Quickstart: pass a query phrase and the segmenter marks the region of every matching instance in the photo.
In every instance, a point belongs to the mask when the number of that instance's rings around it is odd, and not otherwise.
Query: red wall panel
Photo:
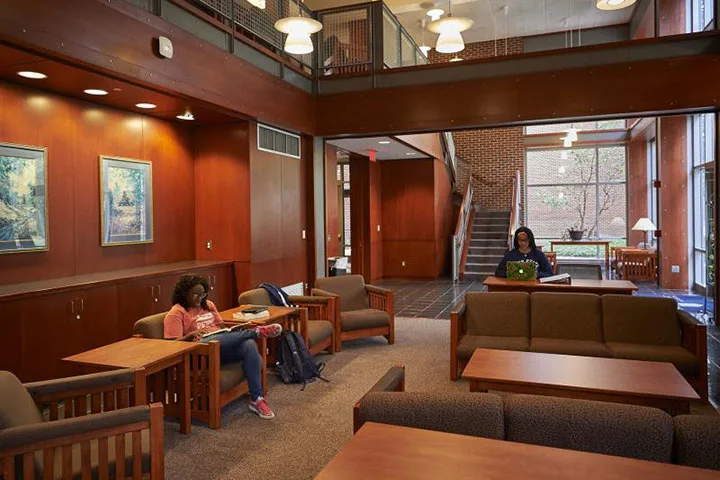
[[[435,208],[436,240],[436,268],[435,272],[436,276],[442,276],[448,269],[450,259],[449,254],[449,242],[455,226],[452,222],[453,216],[452,188],[445,164],[439,160],[434,161]]]
[[[375,280],[383,277],[383,231],[382,226],[383,222],[382,215],[382,173],[381,166],[376,162],[369,162],[369,201],[370,205],[369,212],[369,229],[371,249],[370,252],[371,257],[370,262],[370,280]]]
[[[0,142],[48,147],[48,190],[50,251],[44,252],[0,255],[0,284],[14,283],[193,259],[194,214],[193,169],[190,134],[186,127],[132,113],[124,112],[32,89],[0,83]],[[99,155],[126,157],[152,161],[153,167],[154,244],[105,247],[100,247],[100,212]]]
[[[337,256],[340,255],[340,243],[337,236],[340,234],[339,217],[337,171],[337,147],[326,143],[325,148],[325,200],[326,222],[326,253],[327,257]]]
[[[628,168],[628,214],[627,219],[628,245],[636,245],[641,242],[646,242],[646,233],[630,230],[639,218],[648,217],[648,196],[649,180],[648,176],[647,145],[648,140],[654,137],[655,127],[655,121],[640,132],[634,132],[628,147],[628,158],[627,162]]]

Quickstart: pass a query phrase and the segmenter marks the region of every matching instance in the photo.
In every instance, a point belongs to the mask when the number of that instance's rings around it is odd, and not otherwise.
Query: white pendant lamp
[[[247,0],[251,5],[257,8],[265,10],[266,6],[266,0]]]
[[[597,0],[596,7],[601,10],[617,10],[625,8],[634,4],[637,0]]]
[[[303,17],[288,17],[278,20],[275,24],[275,29],[288,35],[284,47],[285,52],[299,55],[311,53],[314,49],[310,35],[319,31],[322,29],[322,24],[314,19]]]
[[[465,47],[461,32],[468,30],[474,23],[471,19],[462,17],[453,17],[450,11],[450,3],[449,1],[448,15],[430,23],[428,29],[432,32],[440,34],[436,44],[436,50],[440,53],[456,53],[462,51]]]
[[[425,44],[424,37],[424,32],[426,28],[427,23],[425,19],[424,18],[420,20],[420,24],[422,35],[422,43],[419,47],[419,48],[425,57],[427,57],[429,52],[429,51],[433,48]]]
[[[578,129],[576,128],[570,128],[567,132],[567,138],[568,138],[573,142],[578,141]]]

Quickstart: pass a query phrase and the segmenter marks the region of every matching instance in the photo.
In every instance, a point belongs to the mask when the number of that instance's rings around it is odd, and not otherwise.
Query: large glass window
[[[547,243],[551,240],[567,238],[569,229],[584,230],[584,238],[609,240],[615,245],[626,245],[627,198],[626,191],[626,149],[624,145],[610,146],[582,147],[562,150],[552,149],[527,150],[526,159],[526,199],[527,223],[541,243]],[[559,255],[580,256],[596,256],[600,250],[584,247],[568,247],[559,249]]]
[[[712,24],[714,15],[714,0],[688,0],[688,6],[690,13],[689,17],[691,22],[691,32],[701,32],[712,28]]]
[[[692,156],[692,188],[693,220],[692,237],[694,265],[694,281],[697,286],[705,287],[707,274],[708,234],[709,217],[708,212],[708,192],[706,176],[708,169],[712,169],[712,163],[714,159],[714,133],[715,129],[714,114],[700,114],[692,116],[690,121],[691,133],[690,137],[691,145],[690,151]]]
[[[554,133],[562,133],[572,128],[576,129],[579,131],[591,131],[615,129],[622,129],[626,128],[626,121],[621,119],[622,120],[606,120],[590,122],[580,122],[561,124],[556,124],[529,126],[525,127],[525,133],[528,135]]]

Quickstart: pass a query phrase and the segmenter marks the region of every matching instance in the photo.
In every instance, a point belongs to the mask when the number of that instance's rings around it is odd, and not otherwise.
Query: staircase
[[[507,236],[510,220],[510,211],[487,211],[477,210],[473,223],[467,259],[464,270],[464,280],[482,281],[487,277],[493,275],[498,264],[502,259],[507,250]]]

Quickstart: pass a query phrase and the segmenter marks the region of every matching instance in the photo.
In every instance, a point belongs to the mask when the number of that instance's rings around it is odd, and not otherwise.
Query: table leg
[[[610,275],[610,269],[609,248],[609,244],[605,244],[604,247],[605,253],[605,257],[606,275],[608,279],[610,278],[609,273]]]
[[[189,354],[185,353],[181,361],[178,366],[178,376],[179,383],[178,387],[180,422],[180,429],[181,433],[186,434],[190,433],[191,429],[191,417],[189,393],[190,375]]]

